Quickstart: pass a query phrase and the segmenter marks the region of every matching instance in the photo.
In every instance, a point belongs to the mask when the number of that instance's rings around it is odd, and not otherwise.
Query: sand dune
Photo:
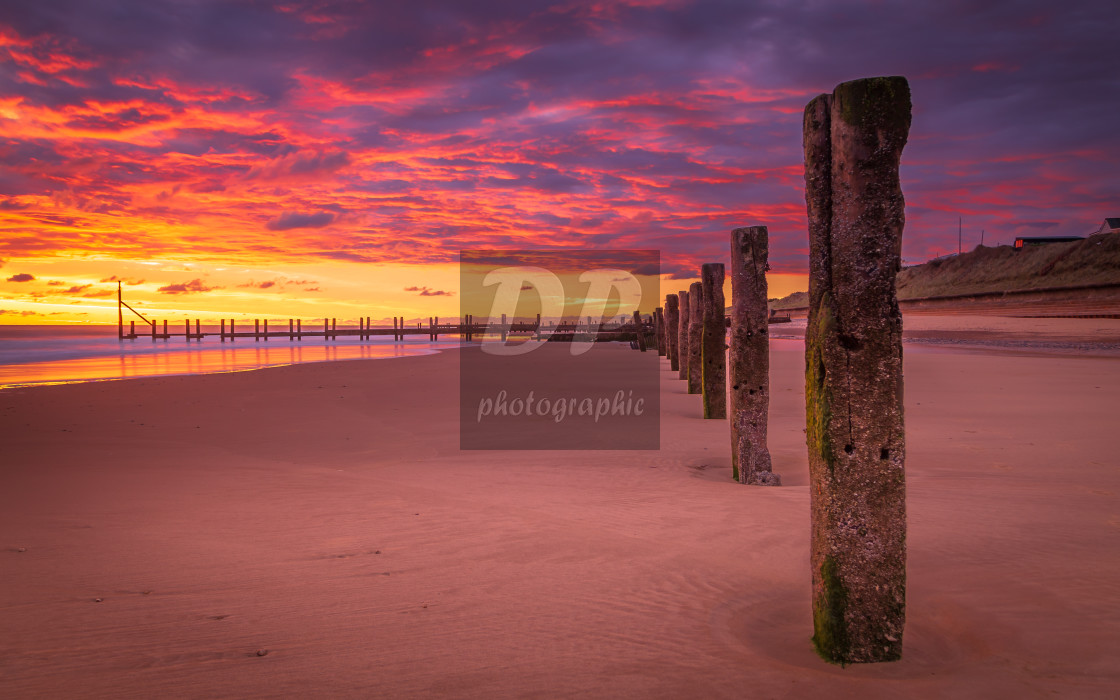
[[[803,352],[797,340],[774,340],[772,348],[771,451],[783,488],[750,488],[731,482],[727,422],[700,420],[700,405],[662,361],[662,437],[660,451],[458,451],[457,354],[292,366],[251,372],[16,389],[0,392],[0,694],[4,697],[638,697],[1114,697],[1120,678],[1114,651],[1120,639],[1120,466],[1113,444],[1120,358],[906,348],[910,597],[902,662],[840,669],[818,660],[810,646],[808,479],[804,443]]]

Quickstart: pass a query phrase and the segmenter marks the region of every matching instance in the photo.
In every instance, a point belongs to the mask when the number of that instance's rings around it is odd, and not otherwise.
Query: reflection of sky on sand
[[[190,344],[143,340],[119,342],[114,336],[109,343],[87,339],[64,350],[55,348],[53,352],[43,352],[43,361],[34,361],[24,352],[18,360],[11,356],[10,343],[7,361],[0,365],[0,388],[22,385],[117,379],[139,377],[240,371],[290,364],[358,359],[383,359],[428,354],[459,345],[455,339],[434,342],[415,340],[397,343],[381,339],[368,341],[342,340],[325,343],[320,339],[291,343],[284,341],[257,342],[241,339],[234,343],[224,343],[212,338]]]

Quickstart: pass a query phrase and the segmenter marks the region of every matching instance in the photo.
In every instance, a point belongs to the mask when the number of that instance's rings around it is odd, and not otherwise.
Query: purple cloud
[[[331,223],[335,219],[335,215],[328,212],[311,213],[291,212],[286,212],[278,217],[274,218],[267,222],[266,229],[273,231],[283,231],[301,228],[321,228]]]
[[[442,290],[434,290],[428,287],[413,286],[405,288],[404,291],[411,292],[417,292],[419,296],[426,296],[430,297],[437,296],[453,296],[454,292]]]
[[[158,292],[168,294],[179,294],[202,293],[221,288],[217,287],[206,286],[201,279],[197,278],[188,282],[164,286],[157,289]]]

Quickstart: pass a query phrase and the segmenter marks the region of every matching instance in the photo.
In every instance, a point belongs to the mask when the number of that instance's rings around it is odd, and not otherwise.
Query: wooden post
[[[371,319],[368,315],[366,318],[365,316],[366,336],[366,340],[372,339],[371,323]]]
[[[168,321],[163,319],[163,331],[162,335],[165,340],[169,338],[168,327]]]
[[[701,394],[703,389],[703,365],[702,361],[704,317],[703,294],[702,282],[696,282],[690,285],[689,296],[689,347],[688,394]]]
[[[235,341],[235,319],[231,318],[230,321],[230,341],[233,342]]]
[[[726,320],[723,288],[725,273],[723,263],[707,263],[702,265],[701,282],[702,287],[703,329],[701,353],[702,370],[702,386],[704,419],[725,419],[727,402],[726,375]]]
[[[665,300],[665,330],[667,353],[670,363],[670,371],[679,372],[679,362],[678,347],[679,343],[678,332],[680,319],[679,300],[677,294],[668,294]]]
[[[806,404],[812,528],[810,546],[815,647],[822,658],[839,664],[896,660],[901,658],[905,618],[906,530],[901,316],[895,292],[904,224],[904,201],[898,169],[911,121],[910,91],[905,77],[860,79],[838,85],[831,95],[820,95],[806,106],[803,125],[810,260],[809,308],[806,335]]]
[[[664,332],[663,309],[661,306],[654,309],[653,320],[655,339],[658,356],[665,356]]]
[[[536,317],[536,325],[535,340],[540,341],[542,337],[541,322],[541,314],[537,312]]]
[[[506,342],[507,338],[508,331],[507,320],[506,314],[503,313],[501,317],[501,338],[502,342]]]
[[[297,340],[302,341],[302,319],[296,319]]]
[[[256,343],[260,341],[260,319],[254,319],[254,339]]]
[[[679,359],[678,378],[687,382],[689,375],[689,331],[691,315],[691,309],[688,291],[678,291],[679,307],[678,352]]]
[[[118,339],[122,341],[124,337],[123,326],[123,301],[121,289],[121,282],[118,280]]]
[[[195,321],[195,334],[197,339],[201,342],[202,336],[200,326],[200,319],[196,318]]]
[[[265,341],[267,342],[269,337],[268,326],[268,319],[263,319],[263,336]]]
[[[731,233],[731,273],[732,295],[729,363],[731,446],[733,478],[741,483],[761,485],[780,485],[780,476],[772,472],[771,458],[767,445],[769,394],[769,355],[767,299],[768,231],[765,226],[734,229]]]
[[[221,332],[220,330],[221,342],[225,342],[226,338],[225,319],[221,319]]]
[[[151,328],[151,338],[153,342],[156,340],[157,332],[157,328],[156,321],[152,320],[150,324]]]
[[[190,325],[190,319],[186,319],[185,324],[185,339],[188,344],[191,338]]]
[[[330,318],[324,318],[324,340],[326,341],[330,340]]]
[[[639,310],[634,310],[633,319],[635,326],[635,331],[637,340],[638,348],[642,353],[647,351],[642,324],[642,320]]]

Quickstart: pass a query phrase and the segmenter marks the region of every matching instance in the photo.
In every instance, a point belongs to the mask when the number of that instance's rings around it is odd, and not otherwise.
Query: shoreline
[[[912,314],[904,316],[903,344],[915,350],[922,349],[958,350],[1064,356],[1120,357],[1120,319],[1070,319],[1066,318],[1026,319],[1005,316]],[[40,362],[0,364],[0,391],[20,387],[116,380],[141,377],[172,376],[189,376],[236,371],[244,371],[311,362],[332,362],[353,359],[390,359],[458,348],[459,344],[446,341],[432,343],[417,341],[418,347],[402,344],[374,343],[366,344],[352,343],[263,347],[256,345],[243,345],[227,350],[248,355],[251,349],[257,354],[262,350],[279,353],[297,351],[351,354],[356,352],[391,351],[399,354],[364,357],[330,357],[318,359],[277,361],[271,364],[212,369],[154,372],[150,368],[132,376],[56,377],[62,370],[46,367],[38,371],[54,377],[38,381],[18,378],[20,367],[25,375],[45,364]],[[804,338],[804,319],[796,319],[792,324],[772,324],[771,337],[776,340],[795,340]],[[167,354],[144,357],[154,368],[155,362],[173,357],[178,361],[184,352],[215,354],[228,349],[220,347],[186,350],[179,347]],[[77,369],[72,372],[81,375],[83,365],[106,363],[105,357],[56,361],[75,364]],[[17,379],[4,379],[4,372],[16,375]],[[106,372],[103,367],[93,371]]]

